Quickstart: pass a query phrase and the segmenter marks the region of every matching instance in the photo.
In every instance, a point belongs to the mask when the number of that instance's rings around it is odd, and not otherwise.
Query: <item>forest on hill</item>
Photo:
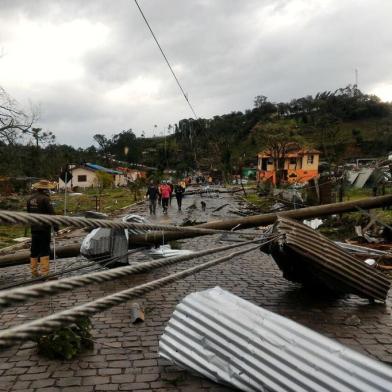
[[[392,104],[383,102],[376,96],[362,93],[356,86],[350,85],[332,92],[328,91],[292,100],[286,103],[274,103],[269,101],[267,97],[260,95],[255,98],[253,108],[242,112],[233,112],[208,119],[183,119],[173,126],[174,132],[166,137],[156,137],[152,138],[136,137],[131,129],[115,133],[111,138],[99,133],[95,135],[91,146],[85,149],[57,144],[53,135],[38,128],[34,128],[33,114],[28,115],[12,106],[13,113],[12,123],[3,109],[8,107],[2,103],[0,114],[0,176],[23,176],[55,178],[67,163],[95,162],[108,166],[116,166],[119,160],[125,164],[141,164],[163,170],[167,168],[176,170],[180,173],[199,168],[205,170],[218,170],[225,174],[235,173],[240,166],[255,163],[257,153],[270,145],[273,141],[295,141],[305,146],[309,146],[319,149],[322,154],[321,160],[333,164],[339,164],[357,157],[382,156],[392,150]],[[26,135],[31,137],[27,143]]]

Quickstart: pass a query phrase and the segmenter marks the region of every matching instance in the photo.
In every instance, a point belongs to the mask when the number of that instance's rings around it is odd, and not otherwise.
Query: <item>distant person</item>
[[[33,224],[31,227],[31,234],[32,238],[31,243],[31,254],[30,261],[31,273],[33,277],[48,275],[50,266],[49,267],[51,234],[51,224]],[[42,180],[32,185],[33,193],[27,201],[27,212],[32,213],[47,214],[51,215],[55,214],[53,207],[50,200],[49,191],[55,187],[52,183],[46,180]],[[57,225],[53,227],[57,233],[58,227]]]
[[[205,201],[201,201],[201,207],[203,212],[207,211],[206,210],[206,202]]]
[[[166,182],[167,181],[162,181],[162,183],[160,187],[161,200],[162,200],[163,213],[165,213],[166,214],[168,210],[169,201],[171,194],[171,189],[169,186]]]
[[[152,182],[151,180],[147,190],[146,195],[148,197],[149,201],[149,207],[150,215],[156,215],[156,207],[157,201],[159,194],[158,187],[154,184],[153,180]]]
[[[181,211],[182,204],[182,200],[185,192],[185,189],[182,187],[180,182],[178,182],[174,189],[176,200],[177,200],[178,210]]]
[[[169,203],[171,207],[171,200],[173,196],[174,188],[174,186],[172,182],[171,181],[167,181],[169,182],[167,183],[170,188],[170,192]]]

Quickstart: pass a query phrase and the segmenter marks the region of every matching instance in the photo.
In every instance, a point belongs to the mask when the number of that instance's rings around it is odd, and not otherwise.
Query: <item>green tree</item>
[[[268,152],[270,154],[273,161],[276,173],[276,184],[280,185],[283,179],[284,161],[287,154],[292,147],[295,146],[299,147],[304,143],[304,139],[298,134],[298,130],[294,122],[290,121],[279,121],[264,123],[260,123],[256,126],[256,130],[261,134],[261,149]]]

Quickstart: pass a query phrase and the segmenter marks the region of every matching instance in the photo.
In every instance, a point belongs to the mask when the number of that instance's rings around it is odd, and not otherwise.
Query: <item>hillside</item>
[[[174,134],[165,138],[144,139],[142,142],[145,153],[142,157],[144,163],[162,168],[167,167],[176,168],[181,171],[190,168],[214,169],[227,173],[234,171],[241,165],[248,164],[255,161],[257,153],[267,145],[272,133],[281,137],[298,141],[302,144],[318,148],[322,153],[322,160],[334,164],[339,164],[345,161],[359,157],[385,156],[392,148],[392,108],[391,104],[381,102],[377,97],[364,94],[355,87],[350,86],[333,92],[318,93],[315,97],[307,97],[293,100],[288,103],[272,103],[262,96],[256,97],[254,108],[243,112],[235,112],[210,119],[183,119],[176,125]]]
[[[159,169],[158,173],[166,168],[175,169],[180,175],[194,169],[211,170],[219,171],[224,177],[237,172],[240,166],[255,163],[257,152],[265,148],[274,139],[293,141],[319,149],[322,153],[321,159],[331,164],[339,164],[345,161],[359,157],[382,157],[392,150],[392,104],[383,102],[377,97],[363,93],[354,86],[349,86],[332,92],[324,92],[283,103],[273,103],[263,96],[255,97],[254,107],[244,112],[235,112],[211,118],[185,119],[174,125],[174,133],[166,137],[145,138],[136,136],[131,129],[115,133],[111,138],[99,133],[94,136],[95,144],[85,149],[55,144],[52,139],[45,145],[45,134],[38,128],[32,128],[36,133],[36,144],[25,144],[17,139],[12,142],[0,141],[0,177],[40,177],[56,179],[62,168],[69,163],[93,162],[108,166],[124,165],[141,164]]]

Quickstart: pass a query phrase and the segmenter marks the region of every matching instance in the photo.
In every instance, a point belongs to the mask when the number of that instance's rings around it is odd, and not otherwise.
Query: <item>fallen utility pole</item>
[[[275,213],[269,213],[240,218],[231,219],[216,221],[194,226],[200,228],[206,228],[218,230],[239,230],[251,227],[265,226],[272,224],[276,221],[278,215],[289,218],[300,220],[350,212],[358,211],[358,208],[367,209],[377,208],[389,205],[392,205],[392,195],[387,195],[383,196],[373,197],[344,202],[341,202],[303,208]],[[162,243],[163,238],[167,241],[193,237],[187,233],[161,232],[156,232],[152,233],[147,233],[143,235],[136,235],[130,236],[130,244],[144,245],[147,243]]]
[[[19,251],[13,254],[0,256],[0,268],[26,264],[30,263],[30,251]],[[60,246],[56,246],[56,256],[58,262],[62,258],[77,257],[80,253],[80,248],[81,244],[79,243],[77,244],[66,245]],[[51,251],[51,258],[53,258],[53,248]]]
[[[369,209],[392,205],[392,195],[381,196],[361,199],[353,201],[335,203],[280,212],[281,213],[270,213],[239,218],[216,221],[194,226],[196,228],[205,228],[219,230],[240,230],[245,228],[261,226],[272,224],[276,221],[278,215],[289,218],[300,220],[350,212],[358,211],[358,208],[365,209]],[[152,244],[156,243],[161,244],[163,240],[170,241],[185,238],[189,238],[202,235],[188,232],[159,232],[152,232],[141,235],[130,235],[130,246]],[[29,263],[29,252],[19,252],[13,255],[8,255],[0,256],[0,268],[5,267],[25,264]],[[80,244],[73,244],[56,248],[56,254],[58,258],[75,257],[79,255],[80,251]]]

